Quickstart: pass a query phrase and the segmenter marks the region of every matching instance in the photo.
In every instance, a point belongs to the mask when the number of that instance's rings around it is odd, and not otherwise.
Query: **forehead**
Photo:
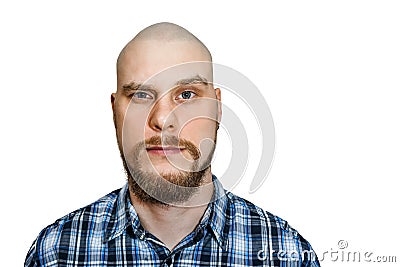
[[[126,84],[133,82],[147,83],[150,82],[155,85],[162,87],[175,84],[178,80],[186,79],[197,76],[203,77],[209,81],[212,81],[212,64],[209,57],[205,51],[196,43],[185,41],[176,41],[161,43],[158,41],[140,41],[130,44],[121,55],[118,62],[117,71],[118,88]]]

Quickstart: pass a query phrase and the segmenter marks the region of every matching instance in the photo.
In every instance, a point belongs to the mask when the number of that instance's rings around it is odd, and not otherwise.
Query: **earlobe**
[[[221,92],[220,88],[215,88],[215,92],[216,98],[218,102],[218,125],[221,120],[222,114],[222,109],[221,96]]]
[[[215,94],[218,101],[221,101],[221,92],[220,88],[215,88]]]

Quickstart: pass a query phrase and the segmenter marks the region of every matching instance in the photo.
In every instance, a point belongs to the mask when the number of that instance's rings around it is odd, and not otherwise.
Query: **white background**
[[[321,258],[324,251],[336,251],[338,240],[347,240],[349,251],[370,251],[377,255],[396,255],[399,263],[399,219],[400,99],[400,4],[396,1],[250,1],[246,2],[219,1],[9,1],[0,3],[1,47],[0,52],[1,128],[0,149],[1,165],[1,266],[21,266],[29,247],[41,229],[67,213],[90,203],[124,184],[125,179],[115,139],[109,95],[116,89],[115,60],[121,48],[141,29],[156,22],[169,21],[185,27],[205,43],[213,54],[215,62],[232,67],[249,77],[263,93],[272,112],[276,129],[276,152],[271,172],[262,187],[254,194],[248,194],[252,169],[233,192],[285,219],[310,242]],[[326,254],[322,266],[382,266],[378,264],[332,262]],[[257,140],[257,131],[249,131],[250,139]]]

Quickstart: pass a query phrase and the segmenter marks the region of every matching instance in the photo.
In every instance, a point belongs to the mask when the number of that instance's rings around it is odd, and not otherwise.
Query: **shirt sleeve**
[[[317,255],[311,246],[307,241],[306,241],[309,247],[308,250],[308,264],[305,266],[314,267],[320,267],[320,264]],[[304,255],[307,254],[306,252]]]
[[[24,267],[36,267],[40,266],[38,263],[37,259],[37,255],[36,246],[37,240],[35,240],[31,246],[28,252],[25,260]]]

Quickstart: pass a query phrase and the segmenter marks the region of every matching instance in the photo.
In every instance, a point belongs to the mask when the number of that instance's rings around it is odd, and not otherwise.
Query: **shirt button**
[[[139,237],[139,238],[142,242],[145,238],[145,232],[141,232],[140,236]]]

